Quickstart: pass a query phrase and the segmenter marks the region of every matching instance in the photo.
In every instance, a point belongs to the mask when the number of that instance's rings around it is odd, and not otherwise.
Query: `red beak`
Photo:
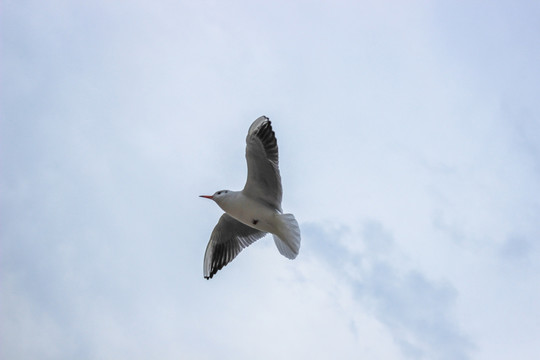
[[[209,199],[213,199],[213,196],[205,195],[201,195],[199,196],[205,198]]]

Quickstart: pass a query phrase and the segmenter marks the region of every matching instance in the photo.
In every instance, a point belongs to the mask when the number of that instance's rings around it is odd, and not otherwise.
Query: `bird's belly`
[[[241,206],[235,206],[224,210],[235,219],[255,229],[266,232],[275,232],[275,221],[277,212],[274,210],[248,198],[244,198]]]

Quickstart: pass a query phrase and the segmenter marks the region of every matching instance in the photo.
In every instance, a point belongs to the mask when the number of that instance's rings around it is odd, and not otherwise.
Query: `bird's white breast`
[[[277,211],[263,203],[257,201],[246,196],[241,192],[235,192],[227,199],[218,204],[223,210],[237,220],[249,226],[265,232],[275,232],[275,219],[277,214]]]

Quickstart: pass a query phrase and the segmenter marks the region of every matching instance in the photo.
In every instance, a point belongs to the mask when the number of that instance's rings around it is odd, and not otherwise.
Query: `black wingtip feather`
[[[278,155],[277,140],[275,136],[275,132],[273,130],[271,125],[271,121],[265,116],[266,120],[259,127],[256,132],[255,135],[259,138],[263,145],[268,158],[277,161]]]

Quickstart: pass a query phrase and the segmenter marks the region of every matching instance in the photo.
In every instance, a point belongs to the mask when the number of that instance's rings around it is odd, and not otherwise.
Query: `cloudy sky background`
[[[538,339],[540,332],[540,157],[540,5],[533,1],[457,2],[395,1],[305,2],[135,1],[129,2],[3,1],[1,5],[0,208],[0,357],[8,359],[189,359],[309,358],[314,359],[540,359]],[[303,233],[301,253],[294,262],[280,256],[269,236],[251,246],[208,282],[202,278],[202,259],[209,236],[222,211],[214,204],[196,196],[225,188],[240,189],[245,181],[244,139],[250,123],[262,114],[271,117],[280,149],[285,211],[295,213]]]

